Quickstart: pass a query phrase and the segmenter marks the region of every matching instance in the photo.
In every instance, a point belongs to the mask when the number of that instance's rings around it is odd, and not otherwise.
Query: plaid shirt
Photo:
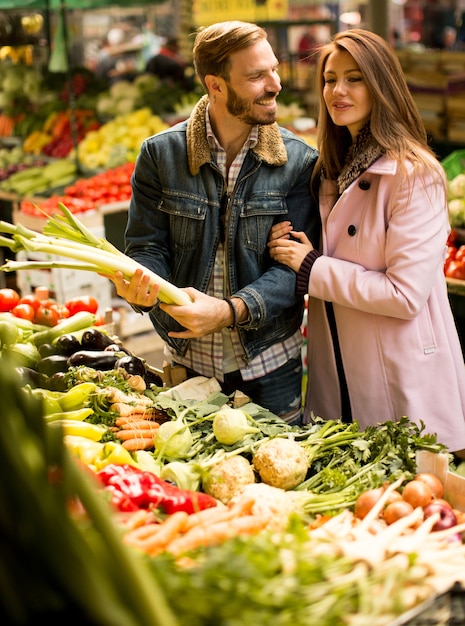
[[[261,353],[245,366],[242,357],[243,352],[239,336],[237,331],[225,328],[221,331],[200,338],[191,340],[185,356],[176,355],[166,346],[167,356],[179,363],[207,377],[213,377],[222,382],[225,373],[240,370],[243,380],[253,380],[273,371],[284,364],[290,359],[298,355],[301,349],[302,337],[300,330],[285,341],[274,345]],[[228,194],[232,196],[235,184],[248,150],[256,145],[258,138],[258,126],[254,126],[244,144],[227,171],[226,164],[226,153],[217,140],[212,130],[207,107],[206,116],[206,131],[212,154],[227,183]],[[225,294],[224,283],[224,247],[220,242],[216,254],[214,269],[207,291],[208,295],[219,298],[223,298]]]

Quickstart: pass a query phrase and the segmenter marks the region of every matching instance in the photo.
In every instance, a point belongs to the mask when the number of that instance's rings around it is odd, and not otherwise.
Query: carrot
[[[155,409],[152,407],[148,407],[144,404],[138,405],[127,404],[122,402],[116,402],[110,405],[110,410],[115,412],[122,416],[138,415],[153,416],[155,415]]]
[[[125,430],[121,430],[115,433],[115,437],[122,441],[126,441],[135,438],[148,439],[153,440],[153,434],[148,430],[142,431],[138,429],[127,429]]]
[[[238,500],[233,506],[227,507],[219,506],[210,508],[191,514],[186,524],[186,530],[189,530],[197,526],[208,525],[227,521],[245,514],[251,507],[254,501],[243,498],[242,500]]]
[[[141,418],[140,414],[134,414],[128,416],[116,418],[115,422],[115,426],[119,428],[121,428],[125,425],[133,423],[141,419]]]
[[[176,511],[160,524],[151,524],[147,526],[139,528],[125,535],[124,540],[127,544],[137,548],[152,556],[161,552],[170,544],[183,529],[185,523],[189,515],[183,511]]]
[[[172,554],[178,556],[197,548],[207,546],[216,545],[239,535],[253,535],[263,530],[269,522],[269,518],[265,516],[251,515],[239,517],[209,525],[197,525],[183,535],[174,539],[166,548],[167,552]]]
[[[156,422],[152,422],[149,420],[141,419],[136,420],[130,420],[129,422],[121,424],[120,428],[124,430],[128,429],[131,430],[138,430],[138,429],[146,431],[148,430],[152,431],[156,431],[160,425]]]
[[[146,450],[150,449],[154,447],[153,440],[152,438],[142,437],[136,437],[123,441],[122,446],[129,451]]]
[[[140,527],[150,525],[154,522],[154,515],[152,511],[145,509],[140,509],[136,511],[126,512],[117,512],[117,519],[118,525],[128,532]]]

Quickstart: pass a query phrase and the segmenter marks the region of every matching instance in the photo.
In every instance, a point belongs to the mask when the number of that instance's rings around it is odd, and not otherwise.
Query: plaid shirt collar
[[[205,114],[206,128],[206,133],[209,144],[211,149],[216,153],[224,150],[218,141],[213,131],[209,115],[209,106],[207,106]],[[251,130],[247,139],[244,143],[244,148],[246,145],[247,149],[255,147],[258,142],[258,133],[259,125],[254,125],[251,129]]]

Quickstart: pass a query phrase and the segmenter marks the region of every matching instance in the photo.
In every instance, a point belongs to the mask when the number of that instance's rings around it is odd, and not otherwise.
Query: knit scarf
[[[343,167],[337,179],[337,184],[339,195],[373,163],[384,154],[385,150],[377,143],[371,133],[369,121],[360,131],[351,145],[348,150]]]

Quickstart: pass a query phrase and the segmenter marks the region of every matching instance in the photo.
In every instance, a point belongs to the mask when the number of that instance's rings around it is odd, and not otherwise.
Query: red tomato
[[[38,324],[53,327],[58,323],[59,319],[59,315],[56,309],[46,306],[41,304],[35,313],[33,321]]]
[[[454,260],[460,261],[464,261],[465,259],[465,245],[461,245],[457,250],[455,255]]]
[[[447,277],[463,280],[465,280],[465,262],[453,260],[449,264],[445,273]]]
[[[10,311],[18,304],[20,297],[18,293],[14,289],[8,288],[0,288],[0,312],[6,312]]]
[[[32,294],[29,294],[22,296],[19,301],[18,304],[27,304],[31,305],[36,311],[38,309],[41,303],[41,301],[35,297],[36,296]]]
[[[25,319],[30,321],[34,321],[35,313],[34,307],[30,304],[26,303],[22,303],[16,305],[11,311],[12,314],[19,318]]]
[[[448,245],[454,245],[455,241],[456,242],[458,235],[458,233],[453,229],[452,228],[448,237],[447,244]]]
[[[90,296],[80,296],[71,299],[65,302],[65,307],[69,310],[70,316],[72,316],[81,311],[86,311],[92,313],[96,313],[98,309],[98,301],[94,297]]]
[[[59,319],[65,319],[70,317],[70,313],[68,308],[64,305],[57,302],[50,302],[52,303],[48,304],[47,308],[55,310],[57,312]]]

